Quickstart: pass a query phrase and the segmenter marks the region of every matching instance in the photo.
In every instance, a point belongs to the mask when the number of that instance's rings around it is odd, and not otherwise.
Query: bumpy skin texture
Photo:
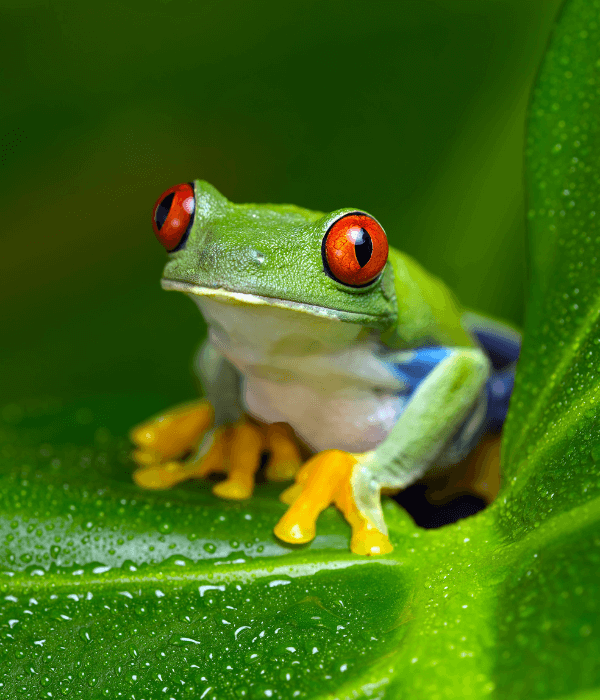
[[[476,443],[485,424],[486,384],[491,368],[487,356],[463,325],[463,313],[449,289],[408,257],[393,248],[379,277],[362,286],[350,286],[333,278],[323,253],[327,232],[341,218],[358,210],[344,208],[326,215],[290,205],[237,205],[231,203],[206,182],[194,181],[193,219],[180,246],[169,254],[162,281],[163,288],[182,291],[195,300],[209,324],[209,337],[194,365],[210,402],[175,410],[140,426],[132,435],[139,449],[134,455],[141,467],[134,478],[147,488],[167,487],[185,478],[204,476],[212,471],[225,471],[227,480],[215,486],[215,492],[226,498],[249,498],[263,449],[272,453],[267,478],[284,479],[296,474],[296,483],[281,496],[291,507],[274,530],[281,539],[297,543],[313,539],[317,515],[332,502],[342,511],[353,529],[352,550],[361,553],[380,553],[391,550],[380,504],[380,490],[405,488],[433,466],[446,467],[461,460]],[[318,453],[302,466],[300,454]]]
[[[348,293],[348,288],[324,274],[321,251],[323,234],[340,215],[354,209],[342,209],[327,215],[291,205],[276,205],[232,204],[207,182],[195,181],[196,207],[193,226],[185,247],[170,256],[163,273],[163,280],[176,281],[205,288],[227,290],[266,297],[270,299],[302,303],[317,308],[319,313],[383,330],[392,326],[396,320],[396,307],[393,274],[389,268],[377,284],[358,293]]]

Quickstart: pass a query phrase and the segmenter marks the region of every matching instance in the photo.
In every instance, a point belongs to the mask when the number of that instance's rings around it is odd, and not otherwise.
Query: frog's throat
[[[161,283],[162,289],[180,291],[189,295],[210,297],[228,303],[242,305],[267,306],[305,313],[324,318],[379,328],[385,327],[387,318],[375,315],[332,309],[306,303],[246,293],[232,291],[222,288],[211,288],[180,281],[162,278]]]

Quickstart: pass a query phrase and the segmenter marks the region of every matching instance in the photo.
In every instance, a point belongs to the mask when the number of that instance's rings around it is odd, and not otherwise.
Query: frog
[[[345,207],[325,213],[287,204],[234,204],[206,181],[196,180],[171,187],[157,199],[152,215],[153,232],[168,254],[160,285],[166,290],[181,292],[193,300],[207,323],[207,336],[193,359],[193,368],[202,388],[202,398],[167,410],[132,429],[135,482],[144,489],[166,489],[188,479],[204,479],[218,472],[226,476],[211,487],[217,497],[241,501],[251,498],[261,466],[268,481],[293,481],[279,496],[288,509],[274,526],[274,535],[285,544],[305,544],[314,539],[319,515],[333,504],[351,526],[350,550],[358,555],[384,555],[393,550],[381,503],[383,495],[398,492],[430,475],[447,475],[476,455],[473,481],[487,486],[498,459],[498,436],[507,413],[520,346],[520,332],[509,324],[464,309],[448,286],[408,255],[390,246],[381,223],[365,210]],[[465,471],[455,484],[465,482]]]

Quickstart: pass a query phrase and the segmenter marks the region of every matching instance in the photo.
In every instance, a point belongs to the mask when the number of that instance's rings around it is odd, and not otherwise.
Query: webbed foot
[[[351,550],[355,553],[376,555],[388,553],[392,550],[392,546],[386,534],[380,531],[359,511],[352,493],[351,478],[354,467],[359,463],[361,456],[352,454],[339,450],[329,450],[319,453],[306,462],[296,476],[296,483],[284,491],[279,498],[284,502],[291,505],[274,529],[276,536],[286,542],[293,544],[306,543],[313,539],[316,533],[316,522],[320,513],[332,504],[339,508],[352,528]]]
[[[196,447],[201,437],[212,425],[214,414],[211,404],[205,400],[180,405],[156,416],[133,428],[130,432],[130,439],[138,448],[132,454],[134,461],[140,466],[156,463],[175,458]]]
[[[222,498],[239,500],[249,498],[252,494],[254,486],[254,476],[260,464],[264,443],[263,430],[246,419],[242,419],[233,425],[216,429],[205,438],[205,449],[200,454],[185,461],[155,459],[153,463],[142,462],[142,466],[134,472],[134,479],[139,486],[150,489],[164,489],[191,478],[203,478],[212,473],[227,473],[227,479],[214,485],[213,493]],[[139,455],[134,453],[134,459],[140,464]]]
[[[149,489],[165,489],[192,478],[203,478],[213,473],[225,473],[228,478],[214,485],[213,493],[221,498],[237,500],[248,499],[252,494],[255,482],[255,475],[261,463],[262,453],[267,450],[270,454],[266,475],[270,480],[283,480],[292,478],[301,465],[301,458],[292,430],[286,424],[278,423],[267,426],[244,417],[233,425],[219,427],[209,432],[213,419],[213,409],[206,400],[176,408],[148,421],[132,430],[130,436],[138,448],[132,455],[139,467],[132,476],[139,486]],[[204,436],[204,442],[198,454],[186,460],[182,459],[185,453],[197,448]]]

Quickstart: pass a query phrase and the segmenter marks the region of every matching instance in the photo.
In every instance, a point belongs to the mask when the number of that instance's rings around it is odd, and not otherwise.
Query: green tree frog
[[[289,507],[273,531],[287,543],[305,543],[315,537],[318,514],[334,503],[352,526],[351,551],[362,554],[382,554],[391,550],[381,506],[381,493],[403,489],[428,473],[445,471],[463,460],[490,430],[499,430],[506,414],[520,342],[519,334],[508,326],[463,311],[449,289],[408,256],[390,247],[379,221],[365,211],[346,207],[326,214],[290,205],[233,204],[206,182],[200,180],[171,187],[159,197],[153,212],[154,233],[169,253],[162,279],[163,289],[181,291],[195,301],[208,325],[208,336],[193,362],[206,399],[167,411],[132,430],[137,484],[146,488],[166,488],[185,479],[204,477],[212,472],[224,472],[227,477],[212,488],[222,498],[249,499],[263,453],[269,454],[265,475],[272,480],[296,479],[280,496]]]

